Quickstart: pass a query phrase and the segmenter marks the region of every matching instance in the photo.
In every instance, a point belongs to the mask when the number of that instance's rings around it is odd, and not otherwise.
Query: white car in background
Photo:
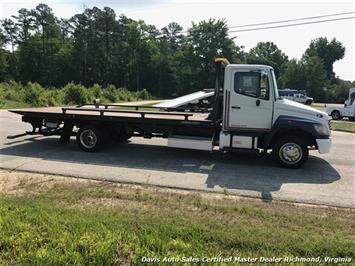
[[[314,101],[315,100],[311,97],[308,97],[305,90],[291,89],[287,88],[285,89],[280,89],[279,91],[279,95],[281,98],[290,100],[304,104],[309,105],[311,105]]]
[[[343,107],[328,107],[326,110],[327,114],[331,116],[333,120],[338,120],[346,117],[351,121],[355,121],[355,88],[350,88],[349,90],[349,94],[348,98],[345,102]]]

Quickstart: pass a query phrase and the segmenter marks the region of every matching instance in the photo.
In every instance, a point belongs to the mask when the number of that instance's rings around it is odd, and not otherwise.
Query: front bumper
[[[316,141],[319,153],[321,154],[328,153],[330,150],[331,146],[331,142],[332,142],[330,138],[326,139],[316,139]]]

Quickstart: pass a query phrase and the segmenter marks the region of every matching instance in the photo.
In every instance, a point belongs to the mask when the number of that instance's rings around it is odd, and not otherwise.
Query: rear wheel
[[[282,166],[288,168],[298,168],[308,160],[308,156],[309,154],[307,144],[299,138],[294,136],[289,136],[291,137],[286,137],[282,138],[276,142],[273,148],[273,155],[276,161]]]
[[[105,144],[106,140],[105,135],[102,130],[94,126],[83,126],[85,127],[81,127],[79,131],[78,130],[77,138],[76,138],[78,146],[83,150],[87,152],[94,152],[99,150],[103,148]]]
[[[331,115],[333,120],[339,120],[341,118],[340,113],[339,111],[335,110],[333,111],[332,111]]]

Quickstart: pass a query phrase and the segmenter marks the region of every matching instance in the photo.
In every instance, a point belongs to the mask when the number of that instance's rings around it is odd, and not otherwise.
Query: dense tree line
[[[20,9],[16,15],[1,21],[0,34],[0,81],[14,80],[21,83],[36,82],[46,87],[60,87],[72,82],[81,84],[87,88],[96,84],[106,87],[110,84],[133,91],[145,88],[153,95],[159,97],[170,97],[213,86],[213,57],[224,56],[234,63],[261,63],[273,66],[278,79],[279,87],[304,88],[319,101],[343,101],[347,90],[351,84],[336,77],[333,71],[333,62],[344,58],[345,48],[335,39],[329,41],[325,38],[318,38],[313,41],[300,60],[290,59],[272,42],[260,42],[247,53],[228,35],[228,28],[225,21],[212,19],[192,25],[185,35],[182,27],[174,22],[159,30],[155,26],[131,19],[123,15],[117,16],[111,8],[106,7],[102,9],[95,7],[75,15],[68,20],[57,18],[50,7],[44,4],[40,4],[32,10]]]

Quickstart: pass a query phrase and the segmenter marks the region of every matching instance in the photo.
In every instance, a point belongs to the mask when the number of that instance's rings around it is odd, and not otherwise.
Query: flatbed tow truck
[[[289,168],[297,168],[307,161],[309,149],[318,149],[319,153],[326,153],[330,151],[331,142],[329,124],[329,116],[325,113],[302,104],[279,98],[275,76],[272,67],[263,65],[251,65],[231,64],[224,58],[215,58],[216,71],[213,106],[211,112],[178,112],[161,111],[157,108],[149,110],[144,106],[144,110],[137,106],[124,109],[123,105],[113,104],[89,104],[72,107],[59,107],[15,109],[9,111],[22,115],[22,121],[32,124],[33,130],[23,134],[7,137],[14,138],[26,135],[60,135],[60,143],[68,143],[72,135],[76,137],[78,146],[83,150],[89,152],[94,152],[104,147],[109,140],[125,141],[133,136],[148,138],[159,137],[168,138],[168,147],[203,150],[213,152],[246,151],[265,151],[272,150],[273,157],[281,166]]]

